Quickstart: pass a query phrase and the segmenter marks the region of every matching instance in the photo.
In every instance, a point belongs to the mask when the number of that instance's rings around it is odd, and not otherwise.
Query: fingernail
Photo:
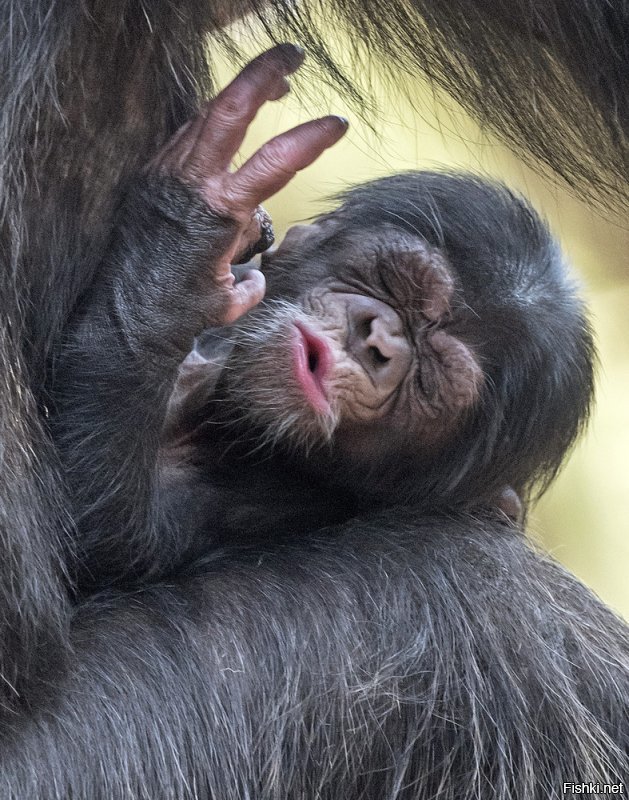
[[[336,119],[340,121],[344,128],[348,128],[350,123],[348,119],[342,116],[336,115]]]
[[[303,63],[305,56],[305,52],[303,48],[298,45],[291,43],[283,43],[277,46],[276,50],[281,56],[287,69],[294,72]]]

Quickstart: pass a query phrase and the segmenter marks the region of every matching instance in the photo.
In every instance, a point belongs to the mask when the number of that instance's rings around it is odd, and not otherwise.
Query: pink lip
[[[296,332],[293,344],[293,362],[295,375],[304,392],[305,397],[315,410],[322,413],[328,413],[330,409],[323,383],[330,370],[332,358],[329,346],[324,339],[314,334],[299,321],[294,324]]]

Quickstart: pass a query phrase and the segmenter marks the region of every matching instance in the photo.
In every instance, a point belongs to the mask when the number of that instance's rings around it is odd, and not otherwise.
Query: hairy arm
[[[389,512],[386,516],[328,531],[325,537],[267,551],[218,554],[179,583],[152,587],[133,595],[96,598],[79,611],[72,631],[77,660],[47,708],[22,729],[1,756],[0,794],[8,800],[37,796],[38,800],[196,798],[275,800],[322,797],[331,800],[434,797],[450,800],[562,797],[562,781],[611,780],[624,774],[629,736],[629,638],[626,626],[562,569],[534,553],[517,531],[490,518],[422,519],[409,512]]]
[[[80,581],[88,585],[121,575],[149,574],[171,564],[183,544],[177,524],[166,519],[159,476],[159,438],[178,366],[192,346],[194,336],[205,326],[230,323],[261,299],[265,284],[260,272],[250,272],[238,283],[231,272],[231,263],[256,246],[266,222],[259,205],[342,136],[347,125],[335,116],[306,123],[268,142],[234,173],[228,166],[259,106],[288,92],[286,77],[301,64],[302,52],[289,45],[280,45],[252,62],[199,116],[185,125],[156,157],[148,173],[129,188],[101,271],[67,329],[66,341],[55,367],[55,415],[53,429],[70,486],[79,538]]]

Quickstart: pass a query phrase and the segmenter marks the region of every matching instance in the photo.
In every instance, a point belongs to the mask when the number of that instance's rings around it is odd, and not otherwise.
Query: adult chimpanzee
[[[560,653],[541,646],[530,620],[541,619],[547,640],[564,639],[572,657],[587,668],[584,652],[593,649],[591,681],[583,671],[565,677],[565,695],[576,702],[585,685],[609,711],[611,736],[618,741],[626,695],[619,675],[616,691],[596,671],[613,671],[626,637],[616,621],[555,567],[539,562],[516,536],[492,521],[418,517],[400,512],[318,544],[308,538],[288,554],[251,563],[228,558],[195,580],[182,575],[173,583],[71,609],[65,577],[70,508],[45,426],[50,356],[80,291],[89,285],[102,259],[125,182],[194,109],[206,74],[204,34],[249,9],[265,18],[267,27],[297,31],[325,61],[305,4],[156,0],[150,3],[9,1],[2,5],[1,199],[0,346],[3,379],[0,383],[1,474],[0,659],[3,728],[15,733],[1,747],[5,796],[69,796],[65,784],[72,783],[74,797],[248,796],[324,795],[413,794],[405,769],[423,763],[423,781],[437,781],[440,766],[452,777],[442,792],[510,795],[509,774],[521,796],[535,776],[553,786],[555,730],[535,729],[549,700],[543,671],[567,666]],[[388,3],[387,20],[368,2],[340,4],[339,12],[379,53],[455,81],[462,97],[483,98],[474,111],[584,186],[626,197],[626,4],[488,3],[478,0],[461,11],[457,3]],[[568,736],[575,753],[596,754],[600,746],[584,709]],[[500,757],[487,764],[476,734],[493,730]],[[583,608],[583,621],[560,611],[562,600]],[[494,689],[494,707],[482,708],[476,690]],[[450,653],[432,671],[423,654]],[[469,632],[468,620],[478,623],[476,639],[456,633]],[[516,686],[530,677],[528,700]],[[512,614],[501,626],[503,598]],[[473,758],[474,770],[460,764],[465,753]],[[440,686],[445,690],[440,702],[429,689]],[[456,735],[470,733],[463,751]],[[431,749],[412,748],[423,737]],[[531,763],[532,745],[541,758]]]

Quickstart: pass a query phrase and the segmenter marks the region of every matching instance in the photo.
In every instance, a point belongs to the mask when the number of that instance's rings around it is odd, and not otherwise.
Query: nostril
[[[376,366],[387,364],[390,360],[390,358],[384,355],[378,348],[374,346],[369,346],[368,351],[373,362]]]
[[[375,318],[374,316],[368,316],[358,321],[356,325],[356,332],[360,338],[364,340],[368,339],[372,332],[372,325]]]

